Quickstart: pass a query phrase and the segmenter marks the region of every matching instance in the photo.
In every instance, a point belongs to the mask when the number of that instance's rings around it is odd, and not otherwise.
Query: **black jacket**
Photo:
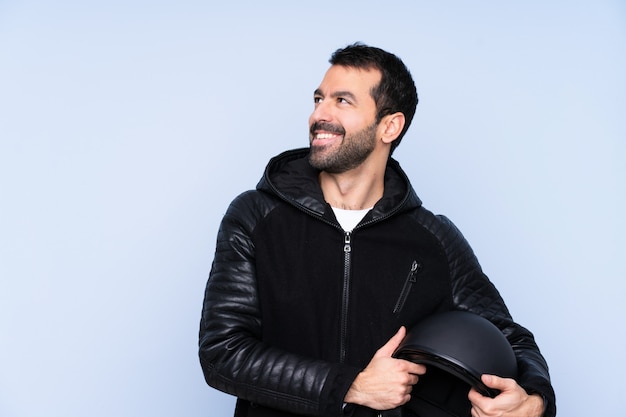
[[[434,215],[424,208],[397,162],[391,159],[386,172],[384,196],[350,234],[342,230],[325,200],[318,182],[318,173],[308,163],[306,149],[285,152],[271,160],[256,190],[244,193],[233,201],[223,219],[218,234],[216,252],[206,290],[200,329],[200,359],[207,384],[238,397],[236,416],[341,416],[344,397],[356,375],[365,367],[375,352],[403,325],[409,327],[432,313],[454,309],[471,311],[487,318],[497,325],[510,341],[518,358],[519,384],[528,391],[541,393],[547,401],[546,417],[555,414],[554,393],[550,384],[547,366],[529,331],[513,322],[499,293],[483,273],[470,247],[456,227],[445,217]],[[417,280],[408,294],[401,294],[410,269],[415,261],[422,265]],[[374,416],[373,412],[357,406],[354,416]],[[406,302],[398,303],[406,295]]]

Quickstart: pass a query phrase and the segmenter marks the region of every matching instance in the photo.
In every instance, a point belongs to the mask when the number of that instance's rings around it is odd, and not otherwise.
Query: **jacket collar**
[[[330,207],[325,201],[318,179],[319,171],[312,167],[308,161],[309,148],[302,148],[284,152],[270,160],[256,189],[274,194],[285,201],[315,216],[321,217],[328,214]],[[421,206],[421,201],[414,191],[405,173],[401,168],[396,160],[389,158],[385,175],[385,184],[384,195],[376,204],[366,219],[374,221],[387,217],[399,212]]]

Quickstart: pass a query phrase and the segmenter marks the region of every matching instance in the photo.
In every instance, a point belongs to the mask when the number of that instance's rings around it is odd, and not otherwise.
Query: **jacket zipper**
[[[340,332],[340,363],[345,362],[347,338],[348,316],[350,284],[351,274],[350,275],[351,261],[351,232],[345,232],[344,237],[344,264],[343,285]]]
[[[407,299],[411,289],[413,285],[417,280],[417,274],[422,270],[422,265],[418,261],[414,260],[403,287],[399,297],[397,301],[393,310],[393,314],[398,314],[402,310]]]

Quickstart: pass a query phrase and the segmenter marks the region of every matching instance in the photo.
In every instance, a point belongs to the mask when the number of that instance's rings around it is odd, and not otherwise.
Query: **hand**
[[[474,389],[471,389],[468,397],[472,405],[471,413],[472,417],[541,417],[544,410],[544,402],[541,396],[537,394],[530,395],[512,379],[499,377],[491,375],[482,375],[482,382],[489,387],[500,390],[500,394],[493,398],[483,396]]]
[[[367,366],[355,379],[345,397],[344,402],[363,405],[376,410],[383,410],[392,409],[404,404],[409,401],[412,387],[426,371],[426,366],[400,359],[396,359],[391,356],[406,335],[406,329],[402,326],[397,333],[382,347],[376,352]]]

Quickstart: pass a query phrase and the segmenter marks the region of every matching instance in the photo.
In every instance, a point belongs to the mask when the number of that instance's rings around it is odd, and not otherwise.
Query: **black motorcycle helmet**
[[[427,365],[427,372],[413,388],[411,401],[403,407],[421,417],[470,417],[471,404],[467,397],[471,386],[485,396],[495,397],[499,392],[484,385],[481,380],[481,374],[490,374],[508,378],[517,378],[517,363],[512,347],[504,335],[493,323],[476,314],[460,311],[450,311],[430,316],[410,329],[393,356],[402,359]]]

